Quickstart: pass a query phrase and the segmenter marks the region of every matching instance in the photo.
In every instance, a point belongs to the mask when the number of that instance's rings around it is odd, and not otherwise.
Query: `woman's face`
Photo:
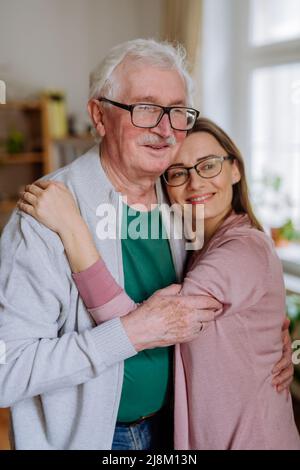
[[[176,202],[182,206],[185,204],[195,206],[199,204],[204,204],[204,217],[205,221],[219,221],[230,211],[232,203],[233,191],[232,185],[240,180],[240,174],[236,160],[233,161],[225,160],[222,165],[222,171],[216,176],[212,178],[206,179],[199,176],[194,169],[190,171],[190,176],[187,182],[181,186],[173,187],[167,185],[168,194],[172,203]],[[225,156],[228,154],[211,134],[204,132],[196,132],[187,137],[181,146],[176,156],[174,164],[171,166],[180,164],[185,167],[191,167],[203,159],[209,156]]]

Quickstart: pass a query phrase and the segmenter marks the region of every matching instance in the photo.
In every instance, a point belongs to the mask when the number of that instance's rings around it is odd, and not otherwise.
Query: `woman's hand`
[[[47,227],[60,235],[64,234],[67,230],[74,231],[79,224],[81,224],[82,220],[78,207],[72,194],[69,190],[63,183],[56,181],[38,181],[25,187],[25,191],[20,194],[21,197],[17,204],[20,209],[33,217]]]
[[[65,249],[71,269],[75,273],[83,271],[95,263],[100,257],[91,234],[88,227],[80,214],[78,207],[72,194],[63,183],[55,181],[38,181],[33,184],[26,186],[25,191],[21,193],[21,198],[17,204],[20,209],[33,217],[48,228],[57,233],[60,237]]]
[[[290,320],[286,317],[282,326],[282,332],[283,352],[282,357],[273,369],[272,374],[273,372],[274,377],[272,383],[272,385],[276,388],[279,393],[285,390],[289,393],[289,388],[293,380],[294,370],[292,359],[292,354],[291,339],[289,334],[289,330]]]

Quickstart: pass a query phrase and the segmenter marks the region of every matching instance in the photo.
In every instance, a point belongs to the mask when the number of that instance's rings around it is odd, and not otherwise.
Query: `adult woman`
[[[175,447],[179,449],[300,449],[300,440],[293,418],[290,395],[278,394],[272,387],[272,366],[281,356],[281,328],[284,312],[284,289],[281,266],[272,244],[253,214],[249,200],[242,157],[231,139],[213,123],[205,119],[200,119],[181,147],[174,163],[163,175],[171,202],[194,207],[199,204],[204,204],[204,248],[192,256],[181,290],[186,295],[210,296],[217,300],[222,306],[219,316],[203,332],[199,339],[187,344],[176,347],[175,364]],[[21,207],[51,228],[58,231],[63,241],[73,272],[82,271],[83,265],[89,269],[74,276],[83,299],[97,322],[108,319],[113,301],[115,314],[121,315],[134,307],[133,302],[117,286],[101,262],[91,239],[86,242],[83,250],[72,250],[72,238],[65,237],[52,220],[58,221],[54,211],[40,217],[23,203]],[[68,215],[73,204],[74,219],[78,218],[78,212],[65,188],[65,198],[68,202]],[[106,294],[99,297],[99,283],[106,284]],[[47,188],[47,183],[42,183],[40,188]],[[35,190],[36,199],[42,193]]]

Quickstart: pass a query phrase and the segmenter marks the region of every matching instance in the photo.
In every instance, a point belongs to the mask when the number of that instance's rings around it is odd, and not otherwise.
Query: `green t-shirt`
[[[139,303],[147,299],[157,290],[176,282],[176,276],[168,240],[165,233],[158,207],[151,212],[138,212],[134,211],[124,204],[122,224],[122,250],[125,285],[125,291],[135,302]],[[124,379],[117,421],[122,422],[130,422],[159,410],[167,402],[172,382],[172,348],[158,348],[143,351],[125,361],[124,372]],[[136,238],[139,232],[140,237]]]

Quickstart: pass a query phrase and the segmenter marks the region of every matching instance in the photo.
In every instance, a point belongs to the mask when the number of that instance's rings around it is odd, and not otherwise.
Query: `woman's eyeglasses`
[[[163,175],[164,180],[168,185],[173,187],[180,186],[184,184],[189,180],[190,176],[190,171],[194,169],[199,176],[207,179],[212,178],[217,176],[221,173],[222,169],[223,162],[226,160],[234,160],[234,156],[216,156],[212,155],[205,158],[198,162],[194,166],[190,167],[179,166],[172,166],[167,169]]]

